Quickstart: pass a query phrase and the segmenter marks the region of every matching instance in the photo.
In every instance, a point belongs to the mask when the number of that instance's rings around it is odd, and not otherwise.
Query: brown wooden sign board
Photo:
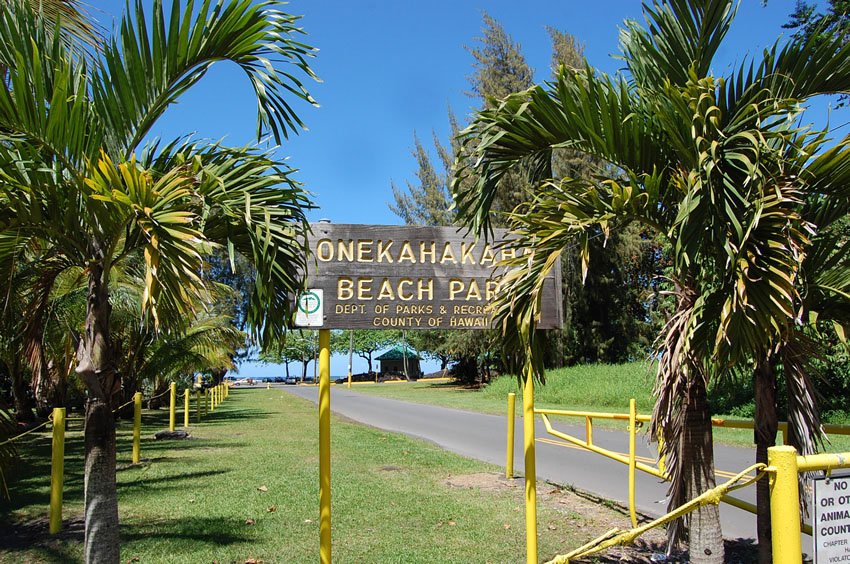
[[[338,224],[319,222],[311,225],[313,233],[308,240],[310,255],[308,260],[307,289],[322,291],[309,293],[302,309],[314,316],[309,326],[330,329],[486,329],[491,327],[490,305],[498,291],[498,262],[516,250],[499,244],[505,236],[505,230],[495,230],[495,241],[487,242],[462,235],[455,227],[427,227]],[[562,303],[560,265],[545,280],[542,299],[542,313],[538,328],[545,329],[560,327],[562,323]],[[320,312],[315,312],[317,295],[321,297]]]

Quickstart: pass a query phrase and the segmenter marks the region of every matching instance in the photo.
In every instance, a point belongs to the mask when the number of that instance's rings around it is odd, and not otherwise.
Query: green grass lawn
[[[144,412],[141,466],[129,466],[131,436],[129,424],[121,422],[118,434],[118,489],[121,520],[122,562],[159,563],[245,562],[250,559],[286,563],[318,561],[318,438],[316,405],[277,390],[234,390],[217,411],[191,429],[191,441],[153,441],[152,433],[167,426],[167,410]],[[333,549],[335,562],[387,563],[522,562],[525,558],[523,491],[520,480],[502,481],[499,468],[451,454],[431,444],[334,418],[332,426],[333,472]],[[22,461],[8,478],[12,501],[0,502],[0,523],[6,540],[0,540],[0,562],[81,562],[82,464],[83,442],[79,414],[70,421],[66,450],[65,533],[53,538],[46,534],[49,479],[49,434],[35,434],[20,446]],[[627,518],[602,506],[583,507],[565,492],[544,484],[540,490],[540,557],[564,552],[607,530],[615,522],[627,527]]]
[[[630,363],[619,365],[586,365],[548,371],[545,385],[535,385],[535,407],[542,409],[628,413],[629,399],[635,397],[638,414],[651,415],[654,402],[652,391],[655,368],[645,363]],[[353,387],[355,391],[389,398],[501,415],[506,413],[508,392],[517,393],[517,414],[521,413],[521,390],[514,376],[497,377],[488,385],[479,389],[468,388],[449,382],[430,383],[423,381],[412,384],[366,384]],[[752,430],[715,428],[714,437],[719,442],[744,446],[753,446],[753,434]],[[850,452],[850,436],[833,436],[825,452]],[[594,425],[626,429],[625,422],[608,422],[596,419]],[[584,419],[569,418],[563,420],[584,425]],[[718,414],[728,419],[746,419],[745,417]]]

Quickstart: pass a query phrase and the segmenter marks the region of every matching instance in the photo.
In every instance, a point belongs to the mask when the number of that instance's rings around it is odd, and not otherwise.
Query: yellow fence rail
[[[659,518],[643,525],[634,527],[630,530],[611,529],[603,535],[567,554],[556,556],[546,564],[568,564],[571,560],[595,554],[614,546],[627,544],[632,542],[638,537],[651,529],[665,524],[703,506],[710,504],[717,505],[727,493],[751,485],[760,479],[767,469],[764,464],[756,464],[738,473],[725,483],[715,487]],[[753,477],[752,472],[757,472]]]
[[[602,412],[533,408],[533,414],[540,415],[548,434],[563,441],[627,465],[628,469],[628,501],[630,518],[633,529],[629,531],[614,530],[566,555],[556,557],[552,562],[568,562],[570,558],[589,555],[613,546],[629,542],[650,528],[666,523],[706,503],[725,503],[756,514],[756,505],[728,495],[730,492],[755,482],[765,473],[771,476],[771,492],[784,491],[782,500],[771,506],[775,528],[774,543],[792,543],[796,532],[796,545],[774,546],[774,555],[791,554],[790,559],[774,560],[778,564],[788,564],[801,562],[800,533],[812,534],[812,526],[801,522],[796,473],[850,467],[850,453],[797,457],[795,449],[786,445],[769,449],[781,464],[770,462],[768,467],[757,465],[735,475],[728,482],[709,491],[674,511],[648,524],[638,527],[635,499],[635,471],[639,470],[664,480],[670,480],[660,455],[654,460],[638,460],[636,453],[636,435],[639,428],[650,420],[650,416],[637,414],[635,400],[631,398],[628,413]],[[593,438],[594,421],[599,419],[628,422],[629,449],[626,454],[595,445]],[[555,429],[550,418],[555,416],[585,418],[585,438],[580,438]],[[714,427],[754,429],[754,421],[713,418],[712,423]],[[513,437],[509,428],[513,417],[509,395],[509,409],[508,456],[506,462],[506,472],[509,478],[512,474]],[[823,429],[827,434],[850,435],[850,425],[824,425]],[[784,443],[787,439],[787,422],[780,422],[779,427]],[[735,485],[756,469],[760,474],[749,477],[743,485]],[[789,452],[796,458],[792,463]],[[791,519],[795,524],[789,525]]]

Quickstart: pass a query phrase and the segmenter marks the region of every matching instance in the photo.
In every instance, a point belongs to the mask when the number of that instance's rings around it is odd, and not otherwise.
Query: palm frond
[[[646,20],[646,28],[633,21],[627,21],[625,29],[620,32],[620,49],[629,71],[636,83],[644,87],[659,85],[666,81],[682,86],[690,79],[690,73],[705,77],[710,71],[713,59],[729,29],[738,9],[733,0],[712,1],[708,0],[669,0],[665,2],[644,3],[643,7]]]
[[[108,132],[110,154],[128,159],[166,109],[201,79],[213,64],[219,61],[232,61],[245,72],[258,101],[257,138],[269,131],[277,143],[303,125],[288,100],[289,95],[315,105],[297,73],[316,78],[306,61],[315,50],[295,38],[303,33],[296,23],[298,18],[282,12],[277,2],[241,0],[226,3],[202,0],[196,8],[194,0],[173,2],[167,15],[162,0],[155,0],[150,18],[145,12],[141,0],[136,0],[134,13],[125,14],[117,36],[105,49],[93,83],[93,98],[99,115],[103,116]]]

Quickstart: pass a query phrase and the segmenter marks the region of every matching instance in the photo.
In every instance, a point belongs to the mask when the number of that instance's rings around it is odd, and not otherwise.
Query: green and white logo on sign
[[[295,321],[295,325],[301,327],[322,327],[324,323],[323,306],[323,289],[309,289],[298,296]]]

